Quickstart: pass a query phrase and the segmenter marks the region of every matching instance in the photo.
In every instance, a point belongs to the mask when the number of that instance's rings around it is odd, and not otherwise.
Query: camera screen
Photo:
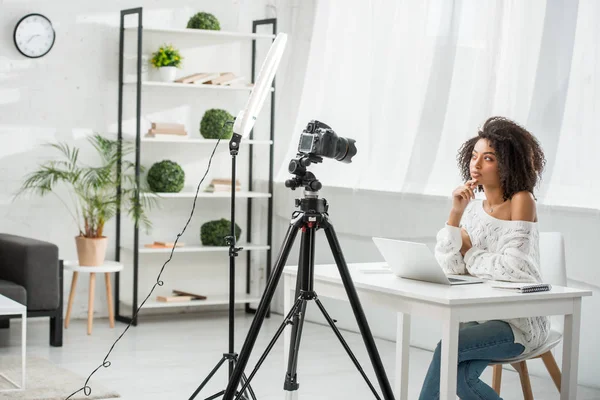
[[[301,136],[299,144],[299,151],[305,153],[311,153],[313,149],[313,145],[314,135],[310,134],[306,134],[302,133]]]

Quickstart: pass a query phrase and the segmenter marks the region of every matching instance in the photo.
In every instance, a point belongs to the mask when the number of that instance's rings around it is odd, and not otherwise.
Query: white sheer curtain
[[[456,152],[463,141],[475,135],[479,126],[491,115],[506,116],[524,125],[538,137],[549,161],[537,194],[540,203],[577,207],[600,208],[600,187],[597,183],[600,170],[597,161],[600,143],[600,2],[593,0],[536,1],[508,0],[502,1],[394,0],[318,0],[307,69],[295,125],[287,155],[277,177],[280,181],[288,178],[287,161],[295,156],[299,135],[310,119],[317,119],[330,125],[338,135],[357,139],[358,154],[349,166],[330,159],[310,168],[325,185],[354,188],[448,196],[460,180],[456,163]]]

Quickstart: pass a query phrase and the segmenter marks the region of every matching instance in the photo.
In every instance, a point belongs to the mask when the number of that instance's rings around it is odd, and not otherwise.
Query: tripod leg
[[[304,300],[302,304],[297,310],[293,318],[293,330],[292,332],[289,350],[288,363],[284,386],[284,390],[289,391],[294,391],[298,390],[299,385],[297,381],[297,370],[298,356],[306,307],[307,303]]]
[[[311,226],[304,228],[301,236],[301,240],[296,287],[296,298],[309,291],[312,291],[312,282],[314,262],[315,229]],[[289,391],[297,391],[299,386],[297,379],[297,370],[298,356],[306,308],[306,300],[299,309],[296,310],[293,317],[293,326],[289,344],[288,365],[284,385],[284,390]]]
[[[299,228],[303,225],[303,214],[299,213],[291,223],[285,236],[283,244],[262,298],[256,311],[256,314],[251,325],[247,336],[239,354],[238,360],[232,373],[224,394],[223,400],[233,400],[235,395],[236,389],[239,385],[262,324],[266,315],[284,268]]]
[[[253,391],[251,386],[249,386],[249,382],[248,385],[247,390],[250,396],[245,398],[247,399],[251,398],[253,400],[257,400],[255,395]],[[246,382],[248,382],[248,379],[245,375],[244,373],[242,376],[242,383],[245,387],[246,386]]]
[[[394,399],[393,391],[387,377],[378,351],[354,285],[340,245],[335,233],[333,226],[330,222],[325,220],[321,224],[324,228],[326,236],[340,274],[345,289],[356,319],[368,353],[385,400],[390,400]]]
[[[223,357],[217,364],[205,379],[191,396],[188,400],[193,400],[203,388],[210,380],[226,360],[226,357]]]
[[[244,392],[249,385],[251,381],[266,358],[274,346],[276,342],[283,332],[286,326],[291,323],[291,318],[297,311],[306,301],[300,298],[298,298],[284,319],[282,323],[276,332],[274,336],[261,356],[257,362],[253,370],[240,390],[240,392]],[[237,396],[234,400],[238,400]]]
[[[341,334],[335,323],[326,310],[319,299],[317,298],[314,300],[328,323],[332,329],[349,356],[361,375],[364,379],[376,398],[380,400],[380,398],[375,388],[371,382],[362,368],[359,362],[355,356],[347,343]]]

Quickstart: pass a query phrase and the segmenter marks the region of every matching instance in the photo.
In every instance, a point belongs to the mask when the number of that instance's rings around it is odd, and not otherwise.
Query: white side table
[[[27,308],[23,305],[4,296],[0,295],[0,315],[14,315],[21,314],[22,336],[21,342],[22,364],[22,369],[21,385],[19,385],[2,373],[0,371],[0,376],[15,386],[15,389],[0,390],[1,392],[12,391],[16,390],[20,391],[25,389],[26,359],[26,330]]]
[[[115,261],[105,261],[103,265],[97,266],[80,266],[77,261],[64,261],[64,269],[73,271],[73,275],[65,320],[65,329],[68,328],[75,292],[76,285],[78,276],[80,272],[85,273],[90,273],[90,282],[88,302],[88,317],[87,334],[91,336],[93,321],[93,314],[95,290],[95,278],[96,273],[105,273],[106,293],[110,327],[114,329],[114,316],[113,301],[110,274],[116,272],[123,270],[123,264]]]

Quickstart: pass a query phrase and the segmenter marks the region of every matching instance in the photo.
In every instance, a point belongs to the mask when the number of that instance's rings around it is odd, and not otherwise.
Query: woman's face
[[[498,185],[500,181],[498,167],[498,163],[494,149],[489,144],[488,139],[479,139],[475,145],[471,156],[470,167],[470,174],[472,178],[477,180],[479,185]]]

